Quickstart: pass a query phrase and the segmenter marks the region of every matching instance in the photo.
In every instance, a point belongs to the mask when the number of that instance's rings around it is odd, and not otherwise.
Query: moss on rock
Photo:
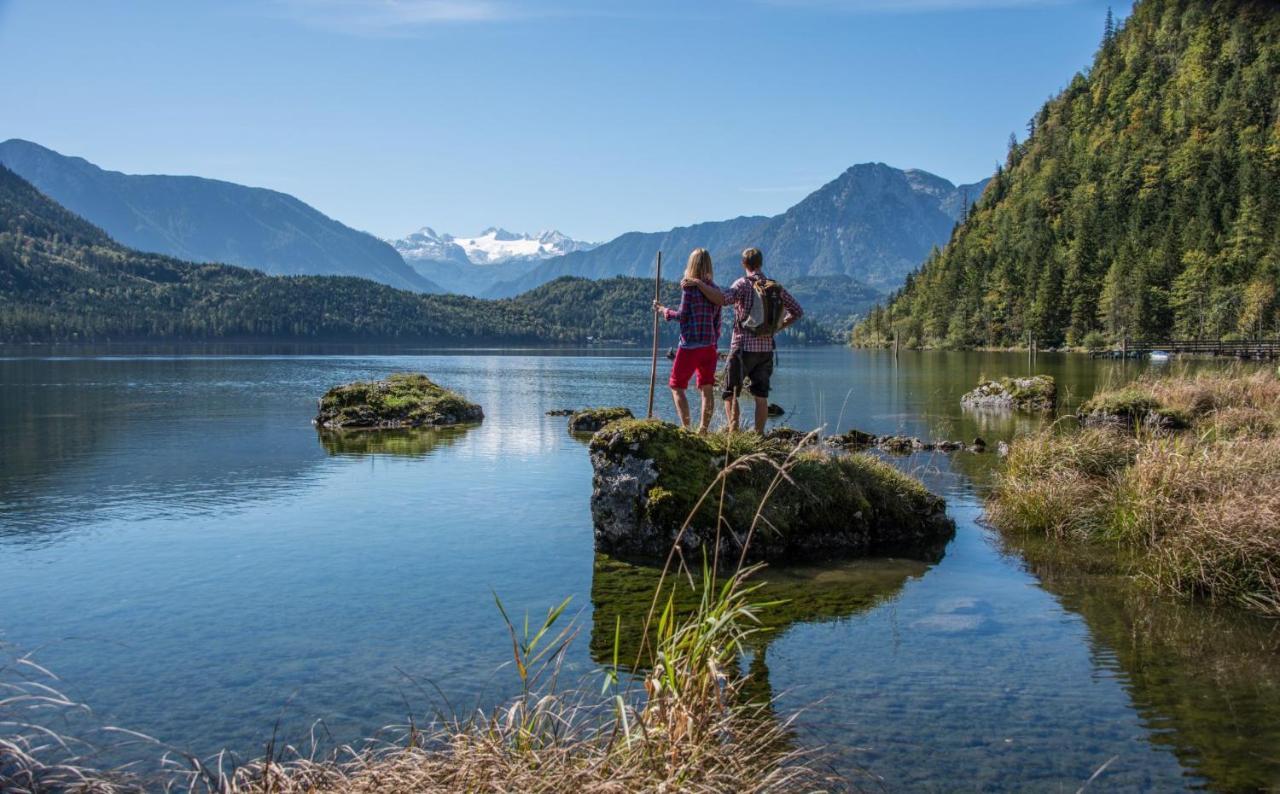
[[[592,506],[597,550],[621,556],[659,558],[668,553],[684,522],[727,461],[750,456],[728,475],[722,512],[717,487],[695,512],[680,544],[688,551],[715,544],[717,515],[723,515],[722,550],[737,555],[780,465],[794,449],[794,443],[744,433],[699,435],[656,420],[620,420],[609,425],[593,437],[590,447],[594,472]],[[765,505],[748,550],[748,559],[823,558],[832,556],[899,553],[938,555],[955,530],[945,513],[944,502],[917,481],[884,462],[865,454],[839,454],[812,447],[794,451],[788,479],[781,482]]]
[[[319,427],[330,429],[350,429],[363,428],[386,429],[452,425],[479,422],[484,416],[482,408],[459,395],[434,383],[425,375],[418,373],[396,373],[381,381],[359,381],[332,388],[320,398],[318,414],[312,422]]]
[[[570,432],[579,433],[594,433],[613,421],[633,418],[632,412],[624,407],[603,407],[579,410],[572,413],[568,422],[568,428]]]

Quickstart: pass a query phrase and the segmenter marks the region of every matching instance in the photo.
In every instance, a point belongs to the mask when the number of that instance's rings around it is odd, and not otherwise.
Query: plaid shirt
[[[742,321],[749,317],[754,294],[754,289],[751,282],[764,278],[763,273],[756,273],[738,279],[724,294],[726,302],[734,305],[735,317],[730,348],[732,352],[773,352],[775,345],[773,335],[758,336],[742,327]],[[793,322],[800,319],[804,313],[800,305],[784,287],[781,293],[782,302],[787,316]]]
[[[681,333],[679,344],[681,348],[690,349],[713,346],[717,343],[721,329],[721,309],[707,299],[697,287],[690,287],[682,290],[681,304],[678,310],[666,309],[664,315],[666,320],[679,320]]]

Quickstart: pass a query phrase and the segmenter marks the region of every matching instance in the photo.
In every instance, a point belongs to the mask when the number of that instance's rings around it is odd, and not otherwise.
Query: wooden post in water
[[[895,359],[897,359],[899,355],[900,343],[899,336],[899,332],[896,327],[894,330],[893,351],[894,350]]]
[[[653,412],[656,383],[656,376],[659,340],[659,320],[658,313],[655,307],[653,314],[653,337],[651,367],[646,418],[653,418]],[[658,302],[660,298],[661,265],[662,257],[661,251],[658,251],[656,261],[656,266],[654,302]]]

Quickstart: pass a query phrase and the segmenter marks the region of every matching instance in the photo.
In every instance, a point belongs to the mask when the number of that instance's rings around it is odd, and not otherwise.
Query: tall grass
[[[1163,592],[1196,596],[1280,616],[1280,377],[1269,371],[1234,371],[1143,379],[1125,389],[1096,395],[1091,405],[1137,404],[1144,410],[1174,412],[1187,419],[1185,430],[1163,430],[1141,421],[1131,427],[1080,428],[1059,424],[1013,443],[1003,475],[998,479],[989,507],[991,520],[1003,528],[1124,544],[1137,552],[1137,573]]]
[[[693,572],[680,557],[678,538],[656,587],[636,660],[620,660],[621,636],[615,636],[614,660],[601,689],[561,688],[561,665],[579,630],[566,615],[568,600],[549,610],[541,621],[513,620],[496,594],[494,599],[511,641],[511,665],[521,693],[499,707],[426,725],[390,726],[379,738],[321,753],[314,740],[306,747],[269,745],[260,759],[233,765],[225,753],[207,760],[176,752],[138,733],[107,729],[160,753],[160,771],[95,770],[76,742],[27,717],[5,722],[13,736],[0,742],[0,790],[7,792],[79,791],[104,793],[160,789],[227,794],[291,794],[295,792],[454,792],[458,791],[583,792],[777,792],[822,790],[826,782],[788,742],[789,721],[776,718],[769,703],[754,702],[743,692],[748,680],[737,669],[747,639],[760,629],[759,611],[773,605],[758,600],[752,579],[760,567],[719,559],[718,548]],[[0,714],[79,708],[52,686],[26,678],[9,686],[10,698],[0,700]],[[726,444],[724,469],[702,497],[724,499],[724,481],[729,472],[768,458],[750,445]],[[691,612],[680,613],[660,582],[670,576],[702,577],[701,599]],[[774,464],[776,479],[761,503],[788,477],[796,455]],[[758,509],[748,539],[762,518]]]

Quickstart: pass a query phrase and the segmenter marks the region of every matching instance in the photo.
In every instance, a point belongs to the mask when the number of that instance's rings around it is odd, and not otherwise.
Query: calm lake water
[[[57,672],[69,694],[94,706],[94,719],[139,730],[201,755],[226,746],[246,755],[260,752],[277,721],[286,738],[302,739],[316,718],[340,742],[442,707],[430,681],[460,710],[493,703],[513,689],[508,641],[492,593],[515,612],[539,614],[569,595],[583,633],[569,657],[570,675],[593,675],[614,619],[647,573],[592,554],[589,455],[548,409],[621,404],[643,412],[650,363],[643,355],[522,351],[427,354],[42,356],[11,347],[0,358],[0,639]],[[1274,622],[1151,598],[1116,576],[1027,541],[1007,541],[981,525],[980,493],[998,462],[995,456],[960,453],[894,459],[945,496],[958,530],[942,561],[874,560],[768,573],[800,595],[749,664],[786,710],[805,707],[795,733],[802,743],[826,747],[830,765],[857,785],[892,790],[1075,790],[1106,764],[1093,787],[1112,790],[1211,788],[1233,791],[1280,785],[1280,635]],[[995,441],[1034,427],[1034,420],[962,413],[958,398],[981,376],[1024,374],[1030,367],[1024,354],[888,353],[831,349],[783,350],[774,393],[790,425]],[[321,438],[310,424],[317,396],[332,384],[417,369],[481,402],[488,418],[475,428],[339,444]],[[1071,404],[1099,385],[1134,377],[1140,365],[1041,354],[1034,369],[1056,375]],[[668,395],[658,394],[661,414],[673,416]]]

